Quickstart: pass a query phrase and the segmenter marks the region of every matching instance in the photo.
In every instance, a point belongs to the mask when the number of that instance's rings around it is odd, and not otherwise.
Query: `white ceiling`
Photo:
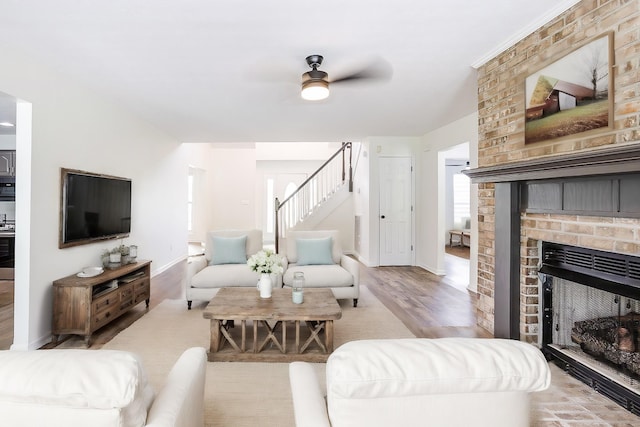
[[[46,0],[3,1],[0,16],[0,48],[15,50],[52,69],[62,72],[117,101],[183,142],[333,141],[360,140],[368,136],[418,136],[473,112],[477,106],[476,72],[472,65],[480,63],[577,2],[573,0],[393,0],[325,0],[317,3],[294,0],[112,0],[108,1]],[[336,77],[380,58],[391,66],[394,74],[386,81],[335,84],[331,89],[330,98],[316,103],[299,99],[300,75],[308,70],[304,57],[311,54],[325,55],[321,69]]]

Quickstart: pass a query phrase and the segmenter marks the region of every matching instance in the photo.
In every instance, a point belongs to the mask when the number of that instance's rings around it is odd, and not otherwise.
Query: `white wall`
[[[355,252],[358,258],[364,265],[371,266],[372,264],[370,259],[372,250],[370,240],[369,232],[371,220],[369,210],[371,189],[370,188],[370,144],[367,142],[363,142],[354,154],[354,163],[357,165],[354,172],[354,192],[353,201],[354,215],[360,217],[360,228],[359,232],[360,240],[360,247]]]
[[[324,143],[314,143],[310,142],[306,143],[295,143],[285,142],[277,143],[257,142],[255,146],[257,160],[267,161],[270,160],[274,161],[289,160],[318,160],[325,161],[341,147],[341,143],[328,142]]]
[[[152,273],[156,274],[186,256],[186,186],[187,168],[186,153],[174,139],[160,132],[102,96],[84,87],[74,79],[63,77],[13,52],[3,50],[3,65],[0,69],[0,90],[21,100],[18,107],[17,140],[16,260],[14,349],[36,349],[50,340],[52,312],[52,281],[79,271],[83,266],[99,265],[101,252],[121,242],[111,241],[58,250],[60,187],[60,168],[64,167],[132,178],[132,233],[125,243],[137,243],[139,257],[153,260]]]
[[[320,230],[338,230],[340,234],[342,250],[346,253],[354,253],[354,206],[353,197],[348,197],[347,200],[342,203],[316,226],[315,229]]]
[[[256,160],[255,149],[251,148],[231,149],[213,149],[211,158],[210,171],[212,177],[210,213],[209,230],[222,229],[237,229],[259,228],[258,217],[256,213],[256,191],[255,187],[256,171]]]
[[[454,146],[465,142],[469,142],[470,167],[477,167],[477,146],[478,142],[477,129],[477,113],[473,113],[459,120],[431,132],[424,136],[420,145],[418,162],[419,166],[417,181],[419,187],[417,206],[419,219],[416,232],[417,245],[417,265],[422,267],[436,274],[444,274],[445,218],[444,195],[444,157],[443,152]],[[477,285],[477,185],[472,183],[471,196],[471,222],[470,283],[469,288],[475,292]]]
[[[277,173],[305,174],[310,175],[341,147],[341,143],[259,143],[200,144],[194,143],[184,144],[188,152],[189,164],[194,167],[202,168],[208,177],[208,202],[205,206],[209,229],[240,228],[263,228],[264,202],[264,180],[267,175]],[[345,221],[352,225],[347,235],[350,243],[345,249],[353,248],[353,214]],[[331,215],[334,224],[343,213],[336,212]],[[204,241],[204,237],[193,236]]]

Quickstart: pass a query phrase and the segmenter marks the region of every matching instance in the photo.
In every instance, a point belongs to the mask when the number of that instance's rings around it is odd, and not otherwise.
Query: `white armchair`
[[[284,274],[282,279],[285,286],[292,286],[294,272],[304,272],[305,280],[305,287],[312,288],[330,288],[337,299],[353,299],[353,307],[357,306],[359,295],[359,262],[344,254],[342,250],[339,232],[335,230],[306,230],[304,231],[288,231],[284,247]]]
[[[262,231],[255,229],[251,230],[226,230],[210,231],[207,235],[205,246],[205,255],[190,260],[187,266],[186,289],[186,298],[189,310],[193,301],[210,301],[221,287],[255,287],[259,280],[260,274],[251,270],[246,263],[248,258],[252,255],[263,249]],[[271,283],[280,284],[279,277],[273,277]]]
[[[134,353],[112,350],[57,350],[15,351],[9,350],[0,352],[0,412],[2,416],[2,426],[48,426],[52,427],[89,426],[105,427],[110,426],[202,427],[204,423],[204,392],[207,358],[205,348],[195,347],[184,351],[172,368],[161,389],[155,392],[149,383],[142,362]]]
[[[326,394],[313,365],[305,362],[295,362],[290,365],[290,380],[296,427],[470,426],[479,427],[529,427],[529,394],[550,387],[550,373],[547,362],[539,349],[524,342],[498,339],[444,338],[440,339],[404,339],[351,341],[341,346],[328,358],[326,366]]]

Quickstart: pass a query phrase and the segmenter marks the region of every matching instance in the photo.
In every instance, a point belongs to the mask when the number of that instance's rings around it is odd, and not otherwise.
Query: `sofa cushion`
[[[298,255],[296,245],[296,239],[314,239],[330,237],[332,238],[332,242],[331,249],[333,262],[337,264],[339,263],[342,255],[342,250],[339,232],[336,230],[299,230],[295,231],[288,231],[284,247],[287,260],[291,263],[298,263]]]
[[[327,238],[309,239],[296,239],[296,246],[298,258],[296,264],[300,266],[305,265],[329,265],[334,264],[331,251],[332,245],[332,237],[325,237]]]
[[[252,229],[248,230],[217,230],[208,232],[205,242],[205,257],[207,262],[211,261],[213,253],[213,244],[212,239],[214,236],[223,237],[238,237],[246,235],[247,237],[245,254],[250,255],[257,252],[263,248],[262,231],[257,229]]]
[[[145,424],[147,413],[152,402],[154,395],[138,357],[128,352],[108,350],[44,350],[40,351],[4,351],[0,352],[0,398],[0,402],[23,405],[53,405],[58,407],[108,410],[121,409],[122,426],[140,426]]]
[[[259,273],[252,271],[246,263],[244,264],[225,264],[208,266],[194,275],[191,280],[190,287],[201,288],[209,288],[232,287],[239,286],[244,287],[257,286],[260,277]]]
[[[367,340],[349,342],[341,346],[329,357],[326,367],[328,400],[330,409],[332,404],[340,405],[341,399],[366,399],[437,394],[476,393],[503,391],[517,391],[532,392],[546,389],[550,383],[550,373],[545,359],[541,352],[533,345],[517,341],[500,339],[444,338],[432,339]]]
[[[285,286],[291,286],[293,282],[293,276],[295,272],[303,272],[305,279],[305,287],[309,288],[346,287],[353,286],[354,282],[354,276],[338,264],[324,265],[308,265],[300,266],[296,264],[290,264],[285,272],[283,276],[283,282]]]
[[[246,245],[247,235],[243,235],[238,237],[230,237],[212,236],[211,241],[213,246],[212,251],[212,255],[210,265],[227,264],[243,264],[247,262]]]

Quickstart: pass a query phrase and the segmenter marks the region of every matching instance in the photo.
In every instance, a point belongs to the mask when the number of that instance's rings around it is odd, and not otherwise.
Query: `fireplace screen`
[[[628,386],[639,389],[638,384],[640,380],[640,301],[562,279],[554,278],[552,294],[552,339],[551,345],[557,349],[570,354],[574,358],[610,377],[614,377]]]

